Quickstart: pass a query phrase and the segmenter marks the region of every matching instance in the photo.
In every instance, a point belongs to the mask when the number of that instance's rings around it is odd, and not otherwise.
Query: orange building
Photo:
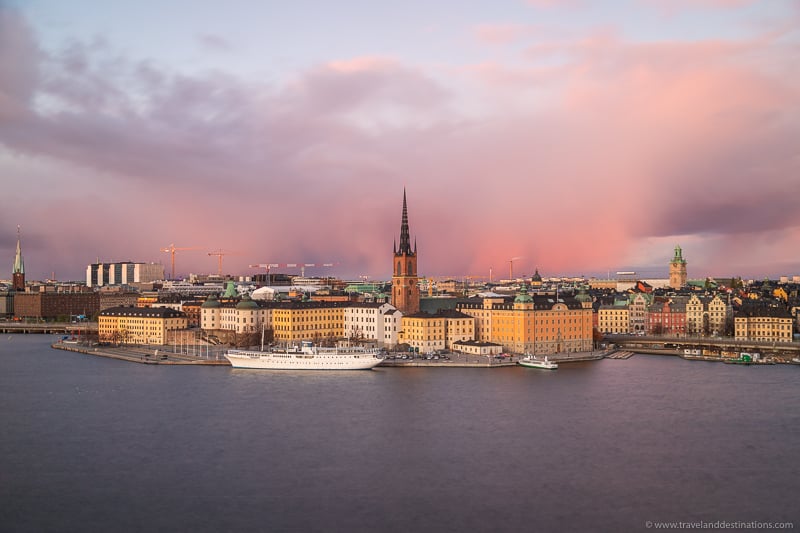
[[[490,298],[460,301],[456,310],[476,318],[475,341],[490,342],[502,345],[505,351],[517,353],[546,354],[565,352],[590,351],[593,347],[593,323],[591,298],[583,292],[575,297],[559,295],[555,293],[530,295],[526,292],[528,288],[524,286],[513,302],[506,298]]]

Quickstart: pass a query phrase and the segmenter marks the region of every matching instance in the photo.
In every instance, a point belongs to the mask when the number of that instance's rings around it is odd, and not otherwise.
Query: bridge
[[[50,323],[0,322],[0,333],[47,334],[97,334],[99,325],[95,322],[65,323]]]

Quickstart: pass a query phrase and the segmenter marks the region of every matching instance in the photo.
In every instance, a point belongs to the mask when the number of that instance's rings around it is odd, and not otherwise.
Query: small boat
[[[548,360],[546,355],[543,360],[535,357],[531,355],[527,355],[517,362],[519,365],[531,368],[548,369],[554,370],[558,368],[558,364],[552,361]]]

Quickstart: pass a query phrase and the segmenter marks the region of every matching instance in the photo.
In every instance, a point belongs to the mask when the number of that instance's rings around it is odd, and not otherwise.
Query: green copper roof
[[[686,263],[686,261],[682,256],[682,250],[680,246],[676,245],[676,246],[674,250],[674,254],[675,254],[672,260],[672,263]]]
[[[216,296],[217,295],[211,294],[203,304],[201,304],[201,308],[216,308],[221,306],[221,305]]]
[[[238,297],[238,294],[235,288],[234,282],[230,280],[227,283],[225,292],[223,296],[223,298],[234,298]]]
[[[250,298],[249,294],[245,294],[240,302],[236,304],[236,309],[254,309],[258,308],[258,304]]]
[[[533,298],[528,294],[527,288],[527,284],[523,284],[518,295],[517,295],[515,299],[515,303],[529,303],[533,302]]]
[[[576,296],[576,300],[580,301],[581,302],[591,302],[592,298],[588,293],[585,287],[581,287],[581,288]]]

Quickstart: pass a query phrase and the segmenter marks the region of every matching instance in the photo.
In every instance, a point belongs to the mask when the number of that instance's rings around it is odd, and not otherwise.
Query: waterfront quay
[[[225,350],[218,347],[209,347],[197,346],[195,350],[176,351],[173,346],[111,346],[82,343],[67,343],[59,341],[50,346],[55,349],[143,364],[176,365],[194,365],[231,366],[228,360],[223,356]],[[436,359],[423,355],[391,352],[378,367],[409,368],[417,367],[430,368],[499,368],[516,366],[522,355],[506,355],[502,357],[491,357],[453,352],[444,353]],[[595,351],[593,352],[574,352],[548,355],[548,359],[560,363],[567,363],[600,360],[609,352]]]
[[[517,366],[518,362],[522,355],[507,355],[503,357],[475,355],[453,352],[448,352],[441,355],[436,359],[428,359],[425,355],[401,353],[392,353],[378,367],[413,367],[474,368],[499,368],[513,366]],[[561,364],[568,363],[601,360],[607,352],[599,351],[592,352],[569,352],[553,354],[547,354],[548,360]],[[539,355],[542,359],[545,355]],[[405,359],[401,358],[405,355]]]
[[[800,357],[800,342],[786,342],[746,341],[727,338],[691,337],[642,337],[626,335],[614,335],[606,337],[606,341],[613,344],[614,348],[633,352],[680,356],[688,359],[699,359],[695,357],[684,357],[690,351],[688,355],[703,355],[699,360],[714,361],[722,361],[728,358],[738,357],[740,353],[757,353],[777,363],[788,363],[794,358]]]
[[[218,350],[214,352],[193,354],[176,352],[172,351],[172,347],[118,346],[120,347],[108,346],[64,343],[56,342],[50,346],[55,349],[115,359],[130,362],[145,364],[174,365],[193,365],[230,366],[229,361],[223,357],[222,353]]]
[[[20,322],[0,322],[0,333],[7,334],[66,334],[75,333],[92,334],[96,335],[98,331],[98,322],[79,322],[75,323],[63,322],[39,322],[33,323],[18,321]]]

